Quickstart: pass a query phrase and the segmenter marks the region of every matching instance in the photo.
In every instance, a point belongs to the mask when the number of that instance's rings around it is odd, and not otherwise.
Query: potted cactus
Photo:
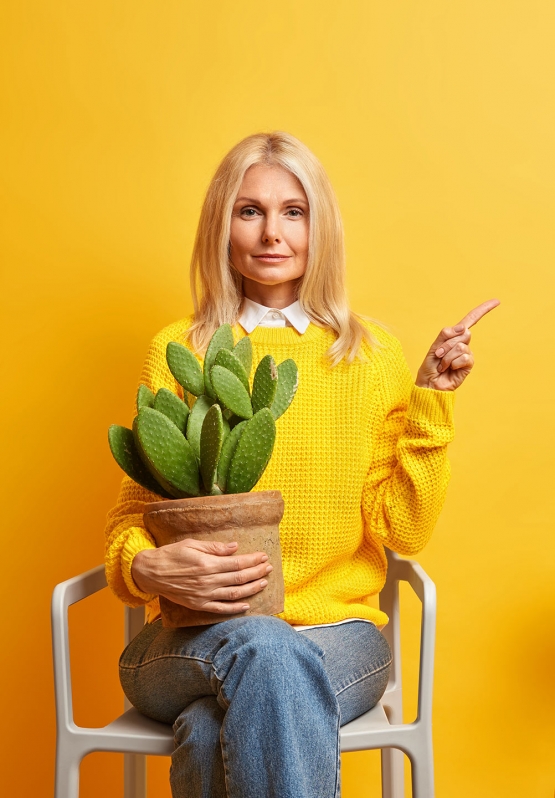
[[[109,445],[115,460],[128,476],[143,487],[163,497],[162,501],[145,505],[144,523],[159,547],[188,537],[225,542],[238,541],[238,553],[261,550],[266,552],[273,567],[266,589],[250,599],[250,609],[245,614],[275,614],[283,610],[283,580],[279,542],[279,525],[284,509],[281,493],[277,490],[250,493],[262,475],[271,457],[276,435],[276,420],[286,411],[293,399],[298,386],[298,370],[293,360],[286,360],[277,365],[269,354],[257,364],[251,388],[252,345],[247,335],[235,345],[230,325],[224,324],[215,331],[208,346],[202,367],[189,349],[177,342],[167,344],[166,357],[170,371],[192,402],[184,401],[164,387],[155,394],[145,385],[138,386],[137,413],[131,430],[118,425],[109,427]],[[160,596],[163,626],[174,627],[214,623],[233,617],[191,610]]]

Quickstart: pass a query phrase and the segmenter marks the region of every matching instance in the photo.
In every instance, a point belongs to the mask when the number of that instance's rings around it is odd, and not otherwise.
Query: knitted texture
[[[280,617],[292,624],[330,623],[352,617],[365,618],[379,625],[387,623],[387,615],[375,608],[372,598],[382,589],[386,574],[385,546],[403,555],[414,555],[426,545],[442,507],[449,478],[446,449],[453,436],[453,393],[415,387],[398,341],[382,329],[368,322],[370,330],[382,345],[372,350],[363,344],[366,360],[330,367],[324,354],[334,341],[334,334],[311,324],[302,336],[293,328],[257,328],[250,334],[255,364],[266,354],[272,354],[277,363],[293,357],[299,369],[299,389],[291,406],[277,422],[277,437],[272,460],[254,490],[280,489],[286,504],[280,530],[285,582],[285,608]],[[132,580],[131,565],[137,551],[155,546],[142,521],[143,504],[161,499],[124,477],[116,507],[109,513],[106,531],[106,573],[111,590],[126,604],[134,607],[148,602],[147,619],[152,620],[160,613],[157,597],[142,593]],[[169,325],[152,340],[140,380],[153,391],[165,386],[183,398],[183,391],[166,367],[165,350],[169,340],[184,342],[190,318]],[[245,335],[238,323],[233,328],[235,341]]]

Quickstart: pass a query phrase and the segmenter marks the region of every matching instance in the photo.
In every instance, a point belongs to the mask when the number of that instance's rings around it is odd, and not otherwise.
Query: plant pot
[[[154,538],[158,547],[189,538],[206,541],[238,542],[237,554],[261,551],[266,553],[274,570],[267,576],[268,584],[259,594],[245,598],[250,606],[249,610],[238,614],[226,615],[190,609],[159,596],[163,627],[172,628],[212,624],[235,618],[256,615],[274,615],[284,610],[284,589],[279,532],[279,526],[284,510],[284,502],[280,490],[265,491],[162,501],[145,505],[144,514],[145,526]]]

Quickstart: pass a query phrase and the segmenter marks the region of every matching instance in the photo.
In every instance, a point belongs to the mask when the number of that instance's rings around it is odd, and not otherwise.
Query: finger
[[[450,368],[452,373],[459,370],[463,370],[469,373],[474,365],[474,360],[472,354],[465,354],[457,358],[451,363]]]
[[[255,580],[265,578],[273,570],[273,566],[266,561],[254,567],[228,572],[219,573],[211,575],[210,583],[218,587],[227,587],[246,584]]]
[[[436,349],[434,353],[436,357],[440,358],[444,356],[446,352],[450,351],[454,346],[460,342],[467,344],[471,341],[471,334],[469,330],[465,329],[463,333],[456,336],[442,343],[440,347]]]
[[[264,579],[254,581],[244,585],[232,587],[224,587],[215,589],[211,594],[210,598],[214,601],[238,601],[257,594],[263,590],[268,585],[268,580]]]
[[[252,553],[218,558],[214,563],[214,568],[213,573],[217,573],[240,572],[246,569],[255,567],[263,563],[267,563],[268,559],[268,555],[263,552]]]
[[[463,328],[468,328],[474,325],[485,315],[495,308],[500,305],[500,301],[497,299],[491,299],[481,304],[469,312],[459,323],[456,327],[463,325]]]
[[[236,542],[226,544],[214,541],[205,541],[193,539],[185,539],[179,543],[209,556],[215,556],[218,558],[211,563],[210,572],[215,573],[225,571],[239,571],[245,568],[267,561],[269,556],[264,552],[257,552],[241,555],[236,555],[237,546]]]
[[[234,553],[237,549],[237,542],[225,543],[214,541],[206,541],[195,539],[190,539],[188,538],[180,541],[180,545],[208,554],[220,556],[228,556]]]
[[[451,368],[451,370],[457,370],[463,368],[467,369],[471,369],[474,364],[474,360],[472,352],[468,351],[456,357],[450,362],[448,366],[442,367],[441,372],[445,371],[447,368]],[[441,365],[443,366],[443,361]]]
[[[460,357],[461,355],[470,353],[470,349],[466,344],[459,342],[448,352],[442,357],[440,362],[437,367],[437,371],[440,372],[447,370],[456,357]]]

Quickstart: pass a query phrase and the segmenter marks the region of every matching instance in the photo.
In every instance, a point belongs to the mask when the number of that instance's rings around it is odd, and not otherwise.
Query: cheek
[[[253,243],[257,241],[258,237],[257,224],[252,221],[246,224],[240,220],[232,220],[230,231],[230,240],[235,250],[242,253],[252,251]]]
[[[302,224],[304,225],[299,224],[290,231],[290,246],[300,255],[308,255],[309,236],[308,225]]]

